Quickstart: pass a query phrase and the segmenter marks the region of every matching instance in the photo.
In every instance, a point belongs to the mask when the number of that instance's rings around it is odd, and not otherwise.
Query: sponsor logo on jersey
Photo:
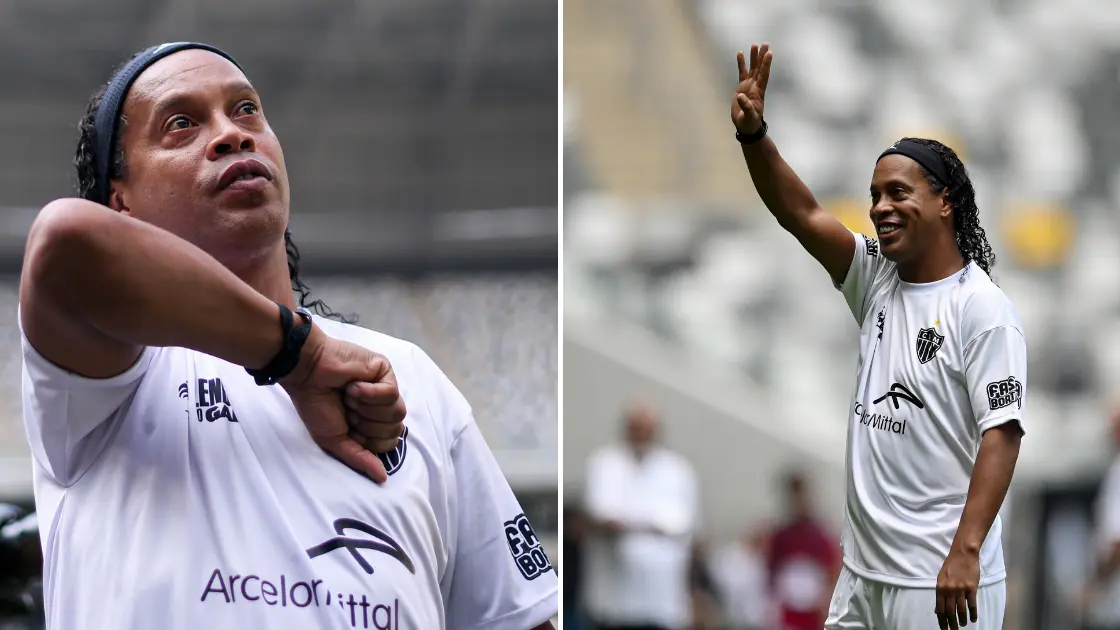
[[[195,419],[199,422],[207,421],[212,423],[223,418],[230,422],[238,422],[234,409],[220,378],[205,379],[200,377],[196,383]],[[189,399],[189,387],[187,382],[183,382],[178,387],[178,394],[181,399]]]
[[[909,403],[919,409],[924,409],[924,404],[916,395],[903,385],[896,382],[890,388],[887,393],[873,401],[873,404],[878,404],[883,401],[889,399],[897,411],[900,407],[900,401],[904,401]]]
[[[396,446],[392,451],[376,454],[384,466],[388,475],[391,475],[398,471],[403,465],[407,451],[407,447],[408,427],[404,427],[402,434],[399,438]]]
[[[521,513],[512,519],[504,523],[505,536],[514,560],[523,576],[527,580],[533,580],[551,570],[552,566],[550,561],[543,549],[540,541],[525,514]]]
[[[938,350],[942,347],[945,337],[937,333],[935,329],[931,328],[922,328],[917,335],[916,347],[917,355],[920,363],[924,364],[930,361],[935,357]]]
[[[337,604],[345,619],[348,613],[351,628],[382,630],[399,630],[403,627],[409,627],[406,611],[406,626],[401,625],[402,606],[397,598],[380,602],[366,593],[360,594],[360,598],[353,593],[345,593],[333,590],[320,579],[291,579],[286,573],[270,580],[255,574],[244,575],[231,571],[224,572],[219,568],[214,568],[200,597],[201,603],[240,605],[264,605],[280,608],[307,608],[328,609]]]
[[[1021,408],[1023,388],[1021,383],[1011,375],[1007,379],[993,382],[987,384],[986,389],[990,410],[995,410],[1009,406],[1014,403],[1018,403],[1018,408]]]
[[[305,550],[308,557],[312,559],[339,549],[346,549],[358,564],[369,574],[374,574],[374,567],[361,555],[360,550],[370,550],[382,553],[396,559],[415,575],[415,566],[403,548],[388,534],[374,527],[357,520],[348,518],[339,518],[334,521],[334,528],[338,536]],[[356,530],[364,533],[377,540],[344,536],[347,530]]]
[[[879,244],[877,240],[869,238],[865,235],[863,235],[865,242],[865,247],[867,256],[876,257],[879,255]]]
[[[877,430],[903,435],[906,433],[907,419],[897,420],[892,416],[888,414],[868,413],[863,404],[856,402],[854,408],[854,414],[861,424]]]
[[[879,331],[877,338],[878,340],[882,340],[883,333],[885,324],[885,306],[879,312],[876,317],[876,325]]]

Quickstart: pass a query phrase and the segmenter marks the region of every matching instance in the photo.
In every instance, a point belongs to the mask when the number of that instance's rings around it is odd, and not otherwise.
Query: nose
[[[870,217],[874,222],[877,217],[887,214],[893,211],[893,207],[889,204],[889,200],[884,196],[879,199],[877,203],[874,203],[870,209]]]
[[[253,135],[238,125],[227,116],[221,115],[215,118],[216,133],[207,146],[206,155],[208,160],[216,160],[222,156],[232,153],[246,151],[251,152],[255,150],[255,139]]]

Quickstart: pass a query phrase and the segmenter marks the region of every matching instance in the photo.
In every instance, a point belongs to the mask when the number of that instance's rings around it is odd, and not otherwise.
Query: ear
[[[109,207],[113,210],[128,216],[131,216],[131,212],[124,196],[123,191],[114,183],[110,183]]]
[[[948,188],[942,191],[940,198],[941,206],[939,214],[942,218],[951,218],[953,213],[952,212],[953,208],[951,202],[948,197]]]

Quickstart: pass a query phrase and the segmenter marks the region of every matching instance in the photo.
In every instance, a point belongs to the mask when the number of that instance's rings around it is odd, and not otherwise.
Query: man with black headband
[[[761,198],[780,223],[822,264],[842,293],[860,328],[860,352],[853,398],[848,415],[847,504],[843,535],[843,564],[825,625],[828,630],[920,630],[977,624],[982,630],[1002,628],[1005,604],[1005,572],[998,515],[1013,473],[1023,431],[1027,352],[1022,325],[1013,305],[989,277],[993,256],[977,217],[974,191],[965,168],[952,150],[936,141],[906,138],[881,153],[872,174],[870,216],[879,240],[853,233],[819,206],[812,194],[783,160],[768,135],[762,109],[773,56],[767,45],[751,47],[749,67],[742,51],[738,56],[739,80],[730,112],[749,172]]]
[[[296,309],[298,260],[286,236],[290,197],[283,154],[252,85],[229,55],[208,45],[181,43],[153,47],[137,55],[90,100],[76,158],[80,199],[61,199],[43,208],[29,235],[21,285],[19,320],[24,336],[24,419],[33,454],[36,503],[43,527],[48,628],[60,629],[322,628],[327,629],[547,628],[558,607],[556,575],[472,418],[470,405],[426,354],[404,341]]]

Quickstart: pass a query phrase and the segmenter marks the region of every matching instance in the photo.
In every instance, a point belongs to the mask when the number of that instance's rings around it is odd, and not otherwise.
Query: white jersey
[[[63,371],[38,354],[23,337],[23,414],[34,460],[34,490],[43,539],[48,629],[197,629],[270,628],[414,630],[463,629],[527,630],[549,620],[558,610],[558,578],[479,430],[465,399],[425,353],[409,343],[351,325],[318,319],[324,332],[385,354],[393,364],[407,408],[406,431],[393,453],[381,456],[391,476],[381,487],[328,455],[312,441],[281,386],[258,387],[241,366],[183,348],[146,348],[135,366],[113,379],[88,379]]]
[[[1014,420],[1024,424],[1027,375],[1026,344],[1021,322],[1008,298],[975,263],[940,281],[916,285],[899,280],[895,265],[880,254],[877,241],[855,233],[855,254],[841,290],[861,330],[858,374],[849,414],[846,515],[842,540],[845,565],[858,576],[899,586],[932,588],[948,553],[962,514],[983,431]],[[980,552],[981,586],[1005,579],[1000,520],[997,516]]]

